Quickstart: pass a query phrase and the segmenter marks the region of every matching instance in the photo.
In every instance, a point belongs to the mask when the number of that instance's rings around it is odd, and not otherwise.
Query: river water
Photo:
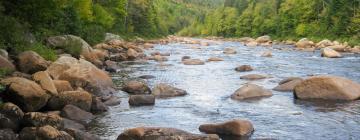
[[[128,95],[120,91],[117,95],[123,98],[121,105],[111,107],[107,113],[98,116],[89,132],[99,135],[104,139],[114,139],[126,129],[141,126],[155,126],[179,128],[194,133],[200,133],[198,128],[201,124],[227,121],[233,119],[249,119],[253,124],[256,130],[250,139],[266,138],[277,139],[314,139],[318,140],[339,139],[343,140],[352,139],[360,139],[360,101],[345,103],[313,102],[294,100],[292,92],[274,92],[272,97],[248,101],[237,101],[230,99],[230,95],[244,84],[250,82],[272,89],[282,79],[288,77],[306,77],[310,75],[327,74],[341,76],[360,82],[360,57],[353,55],[347,55],[343,58],[335,59],[321,58],[319,52],[301,52],[290,49],[280,50],[275,48],[291,48],[291,46],[273,46],[273,48],[259,47],[245,47],[241,43],[233,42],[211,41],[210,46],[204,46],[194,50],[195,45],[176,43],[164,45],[156,45],[154,49],[148,50],[148,54],[155,51],[172,53],[166,62],[160,63],[152,61],[122,62],[123,68],[120,73],[113,76],[114,81],[121,81],[144,75],[152,75],[157,78],[145,80],[151,88],[157,83],[166,83],[188,91],[188,96],[165,99],[157,99],[155,106],[135,107],[129,107],[127,100]],[[181,64],[181,57],[185,55],[204,60],[214,56],[224,58],[225,61],[217,62],[208,62],[204,65],[191,66]],[[255,81],[248,81],[238,78],[247,74],[266,74],[273,78]],[[235,66],[249,64],[256,70],[249,72],[240,73],[234,70]],[[234,55],[226,55],[221,52],[226,47],[234,47],[238,53]],[[274,57],[260,57],[261,53],[268,50],[272,51]]]

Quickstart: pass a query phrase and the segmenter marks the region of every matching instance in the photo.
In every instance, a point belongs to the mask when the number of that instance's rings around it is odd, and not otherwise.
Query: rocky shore
[[[4,87],[0,97],[3,102],[0,106],[0,139],[39,140],[45,139],[80,140],[96,140],[101,138],[85,131],[96,115],[108,111],[109,107],[120,104],[120,100],[116,95],[118,90],[126,91],[130,96],[128,103],[132,106],[153,106],[158,98],[165,99],[191,94],[185,90],[172,86],[167,83],[157,83],[152,90],[145,82],[135,80],[127,81],[121,89],[116,88],[109,74],[117,72],[122,67],[116,62],[138,60],[155,61],[159,63],[168,61],[167,57],[172,53],[164,52],[152,52],[149,56],[145,53],[149,48],[153,48],[155,44],[179,43],[200,45],[200,47],[191,49],[201,49],[207,46],[218,43],[212,40],[202,41],[195,39],[171,36],[165,39],[144,41],[140,38],[130,42],[119,39],[111,39],[92,47],[82,39],[71,35],[51,37],[47,39],[47,45],[57,50],[59,58],[53,62],[47,61],[35,52],[31,51],[23,52],[15,56],[10,55],[4,50],[0,50],[0,67],[12,73],[1,79],[0,83]],[[273,91],[292,91],[295,100],[327,100],[331,102],[356,100],[360,98],[360,84],[342,77],[325,75],[307,77],[290,77],[282,81],[273,89],[267,89],[255,84],[247,84],[234,91],[230,98],[239,101],[260,98],[271,98]],[[131,140],[136,139],[143,140],[152,139],[156,140],[169,139],[193,139],[214,140],[229,136],[243,138],[249,138],[256,128],[250,121],[245,119],[234,118],[226,122],[215,122],[199,126],[199,130],[205,134],[195,134],[174,128],[160,127],[142,127],[134,128],[124,131],[118,136],[117,140]],[[239,41],[248,47],[262,46],[269,47],[278,44],[294,45],[294,50],[309,51],[321,50],[319,56],[334,58],[343,57],[341,53],[360,53],[360,47],[350,47],[347,43],[325,40],[315,43],[307,39],[302,39],[297,42],[286,41],[282,42],[272,41],[269,36],[263,36],[256,39],[248,38],[243,38],[231,41]],[[213,57],[203,60],[189,56],[184,56],[179,62],[184,65],[202,65],[225,60],[219,57]],[[247,74],[239,78],[251,81],[272,78],[262,74]],[[257,71],[251,65],[243,65],[233,67],[238,72]],[[230,47],[222,50],[224,55],[236,55],[237,51]],[[78,55],[74,53],[67,48],[75,46],[81,48]],[[260,56],[267,57],[272,57],[272,52],[265,52]],[[152,75],[142,77],[143,79],[152,78]]]

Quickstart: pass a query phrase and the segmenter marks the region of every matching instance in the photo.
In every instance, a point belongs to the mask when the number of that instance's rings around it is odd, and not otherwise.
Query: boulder
[[[200,125],[199,130],[202,132],[209,134],[227,135],[242,136],[249,136],[253,133],[254,129],[254,128],[251,122],[247,120],[242,120],[236,119],[238,120],[233,120],[222,123],[212,124],[206,124]]]
[[[204,65],[205,63],[205,62],[199,59],[185,59],[183,62],[184,65]]]
[[[74,140],[74,138],[70,135],[67,133],[63,131],[59,131],[59,130],[51,126],[47,125],[48,126],[36,127],[27,127],[23,128],[21,132],[19,134],[19,139],[22,140]]]
[[[85,111],[73,105],[67,105],[62,109],[61,116],[62,116],[69,119],[80,123],[86,125],[90,123],[95,117],[92,113],[88,112]]]
[[[49,74],[45,71],[39,71],[32,75],[32,76],[35,82],[36,81],[44,90],[48,91],[46,92],[53,96],[56,96],[58,93],[57,89],[54,83],[53,82],[53,81]]]
[[[312,48],[316,45],[314,43],[306,38],[304,38],[300,40],[294,45],[298,48]]]
[[[245,45],[249,47],[254,47],[258,46],[258,43],[255,41],[250,41],[252,42],[247,42]]]
[[[121,99],[120,98],[115,96],[111,96],[111,97],[105,100],[104,103],[104,104],[108,106],[112,106],[119,105],[121,103]]]
[[[293,91],[296,85],[297,85],[303,81],[303,79],[299,78],[295,78],[296,77],[292,78],[288,78],[281,81],[278,86],[277,86],[272,90],[279,91],[287,92],[289,91]]]
[[[259,37],[256,39],[257,44],[258,43],[264,43],[271,42],[271,37],[267,35]]]
[[[219,137],[216,135],[210,135],[194,134],[181,130],[173,128],[155,127],[137,127],[139,128],[135,128],[129,129],[125,131],[118,136],[117,140],[219,140]]]
[[[253,71],[253,68],[249,65],[242,65],[237,67],[236,66],[235,71],[241,72],[244,72]]]
[[[63,118],[64,128],[65,130],[68,129],[84,130],[86,130],[85,126],[81,124],[69,119]]]
[[[336,51],[330,48],[325,48],[321,49],[321,56],[323,57],[334,58],[338,58],[342,57],[342,55]]]
[[[224,61],[224,59],[223,58],[215,57],[211,57],[206,61]]]
[[[17,71],[16,71],[12,73],[11,76],[12,77],[19,77],[24,78],[30,80],[32,80],[32,75],[24,73]]]
[[[61,93],[67,91],[72,91],[74,90],[69,82],[64,80],[53,80],[53,82],[58,92]]]
[[[231,96],[232,99],[238,100],[242,100],[254,98],[267,97],[272,96],[272,92],[269,90],[263,88],[263,87],[253,84],[246,84],[234,92]]]
[[[127,54],[128,58],[132,60],[138,58],[136,57],[140,57],[139,56],[138,52],[131,48],[127,50]]]
[[[23,125],[27,127],[40,127],[48,125],[58,129],[62,129],[64,126],[63,120],[59,115],[43,113],[39,112],[29,112],[25,114],[23,118]]]
[[[110,60],[106,60],[104,64],[105,64],[105,70],[109,72],[118,72],[116,71],[120,69],[120,66],[117,64],[118,63]]]
[[[266,51],[262,53],[261,57],[272,57],[273,56],[271,51]]]
[[[82,59],[78,60],[74,58],[65,56],[62,56],[56,61],[51,64],[47,70],[48,73],[56,80],[65,80],[70,82],[73,88],[74,87],[80,87],[93,94],[97,96],[108,95],[115,92],[114,87],[112,80],[109,75],[105,72],[99,69],[94,65],[87,61]]]
[[[328,46],[327,48],[333,49],[333,50],[341,52],[346,52],[344,51],[348,48],[347,47],[346,45],[339,44],[341,45],[336,45]]]
[[[15,134],[13,130],[9,129],[0,129],[0,140],[17,140],[18,138],[17,134]]]
[[[139,106],[150,105],[154,105],[155,103],[155,96],[153,95],[132,95],[129,97],[129,101],[128,101],[131,106]]]
[[[9,100],[17,105],[23,110],[27,112],[37,111],[38,110],[45,106],[50,96],[36,83],[27,79],[18,77],[10,77],[12,78],[7,78],[2,80],[1,83],[7,87],[7,89],[5,93],[5,99]]]
[[[184,61],[187,59],[191,59],[191,57],[189,56],[183,56],[181,60]]]
[[[49,64],[46,60],[35,52],[31,51],[27,51],[20,53],[17,57],[17,65],[20,71],[26,73],[32,74],[38,72],[38,71],[42,71],[46,70]]]
[[[121,89],[124,91],[130,94],[151,94],[151,90],[145,83],[138,81],[133,80],[131,81],[126,82],[123,88]]]
[[[122,41],[123,39],[118,35],[110,33],[106,33],[105,36],[104,42],[108,42],[112,40],[118,40]]]
[[[6,58],[2,56],[0,56],[0,68],[2,69],[6,69],[8,71],[15,71],[16,69],[14,65],[11,63],[13,62],[11,62]]]
[[[2,56],[4,58],[8,59],[9,57],[8,52],[6,50],[2,49],[0,49],[0,56]]]
[[[251,80],[256,80],[268,78],[268,77],[263,75],[257,74],[249,74],[247,75],[241,76],[240,79]]]
[[[74,137],[75,140],[101,140],[98,136],[90,134],[90,133],[82,131],[82,130],[73,129],[69,128],[70,129],[65,129],[65,131],[73,137]]]
[[[317,43],[316,46],[318,48],[324,48],[330,46],[334,45],[333,44],[333,42],[329,41],[331,40],[326,39],[324,40],[323,40]]]
[[[238,52],[233,48],[225,48],[223,52],[225,54],[235,54]]]
[[[152,93],[154,95],[157,97],[162,98],[170,97],[181,96],[187,95],[187,92],[186,91],[169,85],[162,83],[160,84],[158,84],[153,88]]]
[[[360,85],[357,83],[345,78],[336,76],[331,76],[325,75],[327,76],[314,76],[307,79],[296,86],[295,85],[294,94],[295,98],[300,99],[313,99],[334,100],[342,100],[346,101],[355,100],[359,98],[360,96]]]
[[[141,75],[143,76],[139,76],[138,78],[145,79],[150,79],[157,78],[155,76],[151,75]]]
[[[91,111],[96,113],[101,112],[106,112],[109,108],[103,103],[99,97],[93,96],[92,98]]]
[[[17,131],[19,128],[20,123],[23,118],[24,114],[22,110],[19,107],[12,103],[8,102],[0,106],[0,129],[7,129],[7,128],[11,129],[15,131]]]
[[[65,91],[60,93],[56,96],[53,96],[49,101],[47,106],[51,109],[56,110],[60,110],[65,106],[70,104],[78,107],[84,110],[89,111],[90,111],[92,102],[92,95],[89,93],[85,91],[79,90],[75,91]]]

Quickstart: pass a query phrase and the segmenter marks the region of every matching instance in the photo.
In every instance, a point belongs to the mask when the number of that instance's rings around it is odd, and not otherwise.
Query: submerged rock
[[[207,61],[224,61],[224,59],[223,58],[215,57],[210,57],[210,59],[209,57]]]
[[[225,48],[223,52],[225,54],[236,54],[237,52],[235,49],[231,48]]]
[[[332,76],[315,76],[307,79],[296,86],[294,90],[294,94],[295,98],[300,99],[313,99],[334,100],[342,100],[346,101],[355,100],[359,98],[360,96],[360,84],[352,81],[348,79],[342,77]]]
[[[153,89],[152,94],[156,96],[157,97],[164,98],[169,97],[182,96],[187,95],[187,92],[186,91],[169,85],[161,83],[162,84],[157,84]]]
[[[214,124],[206,124],[200,125],[199,130],[202,132],[209,134],[227,135],[242,136],[249,136],[253,133],[254,129],[252,124],[250,121],[246,120],[241,120],[237,119],[239,120],[234,120],[222,123]]]
[[[126,82],[123,88],[121,89],[124,91],[130,94],[151,94],[151,90],[145,83],[138,81],[133,80],[131,81]]]
[[[118,136],[117,140],[219,140],[219,137],[216,135],[208,135],[194,134],[181,130],[173,128],[153,127],[137,127],[139,128],[135,128],[129,129],[124,132]]]
[[[62,109],[61,116],[62,116],[69,119],[80,123],[86,125],[90,123],[95,117],[92,113],[88,112],[85,111],[73,105],[67,105]]]
[[[263,88],[263,87],[253,84],[246,84],[234,92],[231,96],[232,99],[238,100],[242,100],[254,98],[267,97],[272,96],[272,92],[269,90]]]
[[[264,52],[263,52],[261,56],[264,57],[272,57],[273,56],[271,51],[266,51]]]

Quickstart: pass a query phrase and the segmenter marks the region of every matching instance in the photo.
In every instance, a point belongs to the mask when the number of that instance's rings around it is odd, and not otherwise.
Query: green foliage
[[[26,51],[33,51],[37,53],[45,59],[51,61],[55,61],[57,58],[56,52],[50,48],[45,46],[40,43],[36,43],[32,45],[33,46],[23,48],[22,50],[18,50],[19,52]]]

